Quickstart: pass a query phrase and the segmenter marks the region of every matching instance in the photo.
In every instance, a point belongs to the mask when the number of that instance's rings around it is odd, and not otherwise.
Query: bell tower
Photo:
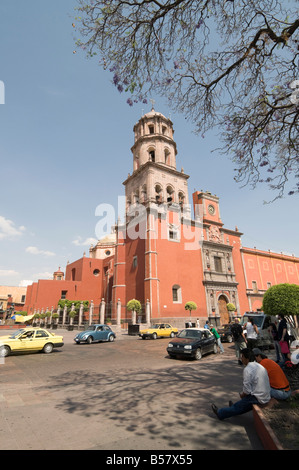
[[[180,231],[181,218],[182,214],[190,213],[187,181],[189,177],[183,170],[178,171],[176,165],[177,147],[173,137],[174,133],[172,121],[152,107],[151,111],[142,116],[133,128],[134,134],[134,143],[131,149],[133,158],[133,171],[124,182],[126,201],[126,220],[122,227],[123,241],[120,240],[120,225],[118,229],[120,243],[117,250],[116,273],[118,279],[115,288],[115,299],[125,297],[123,304],[132,298],[140,299],[144,304],[151,305],[146,317],[158,317],[162,314],[160,282],[159,257],[170,237],[175,238],[174,230]],[[130,227],[137,219],[136,227],[141,228],[137,237],[131,236]],[[120,277],[121,269],[124,274]],[[139,219],[142,212],[142,220]]]
[[[141,117],[134,127],[134,144],[131,149],[133,156],[133,172],[124,182],[126,194],[127,210],[131,204],[138,203],[144,204],[151,203],[169,203],[181,205],[189,204],[187,179],[190,177],[184,174],[183,170],[177,171],[176,165],[177,147],[173,137],[174,133],[172,121],[160,113],[155,111],[153,107],[151,111]]]

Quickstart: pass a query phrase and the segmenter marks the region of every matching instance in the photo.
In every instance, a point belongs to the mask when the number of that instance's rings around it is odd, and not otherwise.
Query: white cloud
[[[14,237],[15,236],[19,236],[26,230],[24,226],[16,227],[13,221],[9,220],[2,216],[0,216],[0,240],[6,238]]]
[[[30,285],[35,281],[29,280],[22,280],[21,282],[20,280],[19,287],[28,287],[26,286]]]
[[[93,245],[97,244],[98,240],[94,238],[91,237],[87,238],[83,241],[82,237],[78,236],[72,243],[77,246],[90,246],[92,243]]]
[[[19,274],[19,273],[13,270],[5,269],[0,269],[0,275],[1,277],[10,276],[14,276]]]
[[[36,247],[32,246],[30,246],[26,248],[26,252],[32,254],[36,255],[51,256],[55,256],[55,253],[51,252],[52,251],[41,250]]]

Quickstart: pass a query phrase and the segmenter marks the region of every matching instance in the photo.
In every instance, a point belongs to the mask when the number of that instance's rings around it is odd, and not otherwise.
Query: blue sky
[[[0,147],[1,179],[0,220],[0,285],[19,285],[27,281],[50,278],[59,265],[64,270],[67,261],[73,261],[88,253],[91,239],[96,239],[95,227],[99,219],[95,214],[96,206],[104,203],[113,205],[117,214],[118,196],[124,196],[123,182],[132,170],[133,127],[142,115],[150,110],[150,105],[126,105],[126,95],[121,95],[110,82],[111,76],[99,67],[96,59],[89,60],[75,45],[74,16],[75,0],[2,0],[0,6],[0,81],[5,85],[5,103],[0,105]],[[220,198],[221,217],[226,227],[234,229],[236,225],[243,234],[242,245],[299,256],[298,243],[299,236],[298,197],[287,197],[265,206],[263,200],[269,200],[274,196],[265,188],[241,188],[233,180],[233,165],[227,158],[211,152],[217,145],[217,135],[212,133],[202,138],[193,134],[193,126],[180,115],[171,112],[166,105],[166,100],[156,97],[155,109],[173,120],[178,150],[177,167],[189,175],[189,199],[194,190],[208,190]]]

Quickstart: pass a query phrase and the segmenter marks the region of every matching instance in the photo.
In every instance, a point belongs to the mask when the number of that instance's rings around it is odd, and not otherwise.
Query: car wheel
[[[228,335],[227,338],[228,343],[231,343],[233,340],[232,336],[230,335]]]
[[[91,344],[93,340],[92,336],[88,336],[86,340],[87,343],[90,344]]]
[[[154,340],[157,339],[157,334],[155,333],[153,333],[152,337]]]
[[[198,348],[195,353],[195,358],[196,360],[200,360],[202,357],[201,349],[199,348]]]
[[[107,341],[112,342],[114,341],[114,337],[115,336],[111,335],[109,336],[109,340]]]
[[[214,354],[217,354],[218,352],[217,344],[215,342],[213,350]]]
[[[9,347],[8,346],[4,346],[0,348],[0,357],[6,357],[10,355],[11,351]]]
[[[43,351],[44,353],[48,354],[52,352],[53,350],[53,345],[52,343],[48,343],[44,346]]]
[[[175,336],[174,332],[171,332],[170,335],[171,339],[172,338]]]

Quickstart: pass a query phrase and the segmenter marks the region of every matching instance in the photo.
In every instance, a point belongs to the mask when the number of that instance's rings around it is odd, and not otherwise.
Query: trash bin
[[[139,335],[140,325],[138,324],[129,324],[128,327],[128,335]]]

